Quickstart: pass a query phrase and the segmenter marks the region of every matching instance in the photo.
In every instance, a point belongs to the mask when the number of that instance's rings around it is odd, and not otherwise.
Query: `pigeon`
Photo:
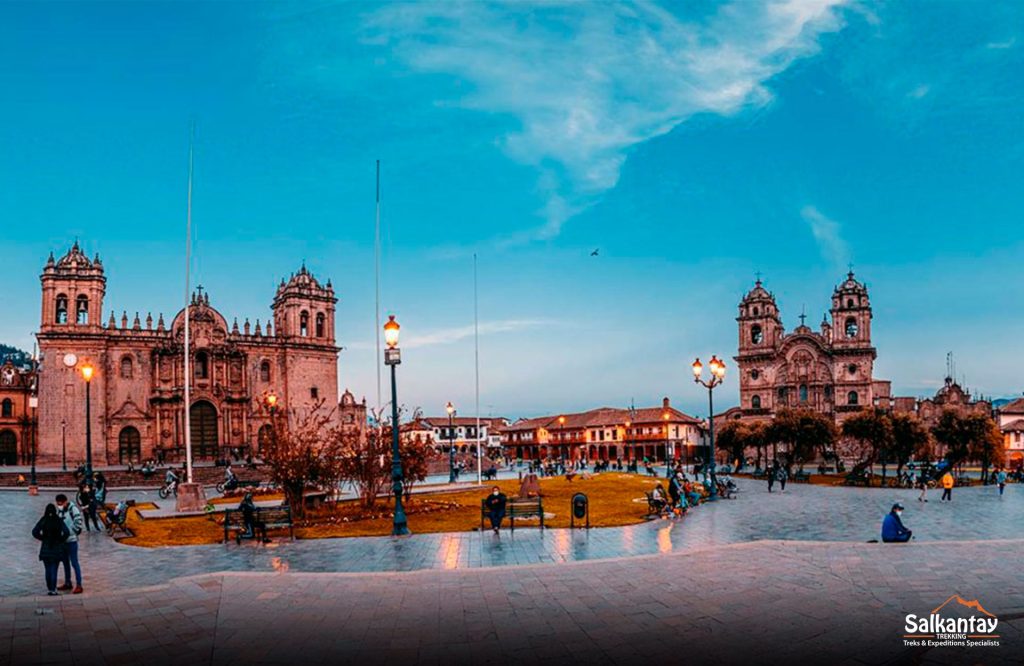
[[[595,257],[599,255],[599,247],[598,249],[594,249],[590,254],[590,256]]]

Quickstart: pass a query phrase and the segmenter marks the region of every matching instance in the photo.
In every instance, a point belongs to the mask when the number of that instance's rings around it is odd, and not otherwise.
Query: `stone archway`
[[[218,452],[219,437],[218,416],[216,407],[208,401],[201,400],[194,403],[190,409],[190,420],[191,442],[193,451],[198,457],[207,458],[214,458]]]
[[[119,464],[125,464],[130,461],[137,462],[141,462],[141,437],[138,429],[132,426],[127,426],[122,428],[119,434]]]

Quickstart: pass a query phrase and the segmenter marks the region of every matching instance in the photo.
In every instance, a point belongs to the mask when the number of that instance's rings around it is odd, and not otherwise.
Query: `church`
[[[788,334],[784,329],[775,297],[757,280],[753,289],[746,294],[739,305],[738,327],[739,345],[736,360],[740,393],[740,405],[726,412],[724,417],[751,420],[770,420],[779,409],[800,407],[814,410],[832,418],[838,423],[867,406],[889,407],[890,381],[873,378],[873,368],[876,352],[871,339],[872,310],[867,288],[857,280],[851,270],[844,281],[833,290],[829,315],[824,316],[818,330],[811,330],[802,314],[800,325]]]
[[[125,310],[118,319],[112,310],[105,324],[101,321],[107,279],[99,255],[90,260],[77,242],[57,261],[51,253],[41,275],[42,297],[38,341],[42,357],[38,382],[38,462],[42,465],[60,464],[65,456],[70,466],[85,460],[87,389],[93,461],[97,467],[151,458],[172,462],[184,459],[184,308],[167,322],[162,315],[130,318]],[[338,409],[338,349],[335,339],[335,293],[330,281],[321,282],[304,267],[277,286],[266,325],[229,322],[211,303],[211,295],[200,287],[192,295],[189,307],[191,350],[190,426],[193,455],[199,460],[220,458],[230,451],[256,454],[270,432],[271,405],[285,416],[318,405],[323,409]],[[347,392],[341,421],[356,423],[361,407]],[[83,368],[93,368],[88,386]]]

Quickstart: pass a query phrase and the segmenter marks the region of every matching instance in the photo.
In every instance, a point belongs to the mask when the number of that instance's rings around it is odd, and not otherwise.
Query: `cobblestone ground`
[[[864,663],[915,661],[945,663],[1024,662],[1024,575],[1020,568],[1024,487],[1011,486],[1001,499],[993,488],[957,489],[952,504],[916,502],[916,492],[789,486],[786,493],[768,495],[765,486],[746,481],[740,499],[702,506],[683,520],[585,531],[523,529],[513,536],[472,533],[328,540],[153,549],[125,547],[93,532],[81,546],[87,594],[56,599],[32,596],[42,588],[42,569],[28,531],[50,496],[0,492],[0,549],[6,556],[0,592],[0,662],[133,663],[142,659],[199,663],[265,663],[350,659],[372,662],[593,661],[598,663],[703,659],[719,663],[781,663],[800,658],[811,663],[842,663],[855,657]],[[908,653],[901,643],[904,613],[925,613],[956,592],[1001,616],[1002,646],[963,653],[945,647]],[[894,498],[908,506],[904,518],[920,540],[908,546],[867,544]]]

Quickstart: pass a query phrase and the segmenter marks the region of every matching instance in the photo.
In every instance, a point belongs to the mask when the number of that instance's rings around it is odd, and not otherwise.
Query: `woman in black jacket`
[[[51,503],[46,506],[43,517],[38,521],[32,531],[32,536],[41,542],[39,558],[44,564],[46,585],[50,596],[58,596],[57,588],[58,568],[64,557],[66,547],[65,543],[70,533],[65,523],[59,516],[55,505]]]

